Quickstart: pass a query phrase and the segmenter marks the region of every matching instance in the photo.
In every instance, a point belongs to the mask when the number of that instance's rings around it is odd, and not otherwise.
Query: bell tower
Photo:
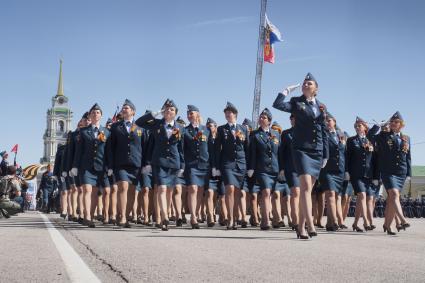
[[[58,84],[57,93],[52,99],[52,107],[47,110],[47,123],[45,132],[43,136],[44,143],[44,147],[43,156],[40,160],[40,163],[44,164],[49,163],[54,163],[56,153],[58,145],[66,143],[67,138],[67,134],[71,129],[71,125],[73,113],[69,107],[68,102],[68,98],[64,94],[62,70],[62,64],[63,62],[61,58],[60,62],[59,79]]]

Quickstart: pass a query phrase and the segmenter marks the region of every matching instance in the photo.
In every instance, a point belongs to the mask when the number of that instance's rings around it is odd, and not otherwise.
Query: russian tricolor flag
[[[274,52],[273,45],[274,43],[283,41],[281,35],[281,34],[277,27],[272,24],[268,19],[267,15],[265,15],[265,32],[264,53],[264,60],[265,62],[274,63]]]

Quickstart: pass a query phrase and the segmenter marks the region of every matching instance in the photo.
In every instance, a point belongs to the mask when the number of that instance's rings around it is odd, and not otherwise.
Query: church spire
[[[63,84],[62,75],[62,65],[63,61],[64,60],[60,59],[60,66],[59,77],[58,88],[56,96],[64,96]]]

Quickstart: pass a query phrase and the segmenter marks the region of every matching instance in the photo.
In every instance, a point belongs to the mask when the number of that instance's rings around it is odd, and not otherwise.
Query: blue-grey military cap
[[[400,112],[398,111],[395,113],[394,113],[390,119],[390,121],[394,120],[398,120],[396,119],[403,121],[404,121],[404,120]]]
[[[227,102],[226,106],[224,110],[224,112],[229,111],[233,112],[234,114],[238,114],[238,110],[237,109],[231,102]]]
[[[309,74],[308,72],[304,79],[304,81],[313,81],[317,84],[315,85],[318,86],[318,83],[314,76],[309,72]]]
[[[91,108],[89,112],[91,112],[95,110],[99,110],[102,114],[102,110],[100,106],[96,103],[91,107]]]
[[[82,117],[82,119],[88,119],[89,117],[89,112],[88,111],[84,113]]]
[[[186,123],[179,115],[176,120],[176,122],[182,126],[185,126],[186,124]]]
[[[212,118],[208,118],[206,124],[212,124],[217,125],[217,124]]]
[[[130,107],[133,111],[136,111],[136,107],[135,106],[129,99],[125,99],[124,104],[123,102],[123,106],[126,105]]]
[[[193,112],[191,111],[200,112],[199,110],[200,109],[193,105],[187,105],[187,112]]]
[[[273,120],[272,119],[272,114],[268,108],[266,108],[260,113],[260,117],[262,115],[266,115],[269,121]]]
[[[164,104],[162,108],[163,109],[167,108],[168,107],[174,107],[176,110],[176,114],[178,111],[178,109],[176,105],[173,100],[169,99],[167,99]]]

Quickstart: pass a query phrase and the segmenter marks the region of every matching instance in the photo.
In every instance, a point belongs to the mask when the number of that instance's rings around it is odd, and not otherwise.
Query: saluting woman
[[[232,103],[228,102],[224,110],[226,121],[227,119],[227,124],[218,127],[217,133],[216,154],[217,154],[216,165],[213,169],[213,176],[220,175],[222,171],[222,177],[226,191],[225,196],[227,211],[227,215],[223,216],[228,219],[227,230],[231,229],[236,230],[237,228],[234,217],[238,212],[237,204],[235,207],[235,195],[238,196],[243,185],[247,165],[249,140],[248,139],[248,133],[245,127],[237,123],[237,118],[238,110]]]
[[[208,186],[208,177],[210,165],[210,157],[208,143],[210,132],[207,127],[201,124],[202,120],[199,109],[193,105],[187,105],[187,117],[190,123],[185,129],[184,138],[185,177],[186,183],[188,190],[188,204],[191,215],[190,221],[192,229],[200,229],[196,215],[200,209],[203,199],[203,192],[205,187]]]
[[[354,126],[357,135],[347,139],[346,166],[346,179],[350,181],[357,197],[356,201],[355,218],[352,226],[354,231],[363,232],[363,230],[358,225],[359,218],[363,216],[365,230],[370,230],[372,229],[367,218],[366,192],[371,189],[373,179],[377,179],[374,175],[375,162],[374,153],[374,147],[371,139],[379,129],[379,127],[373,127],[370,131],[366,122],[357,116]]]
[[[266,107],[261,113],[259,117],[259,129],[255,130],[250,136],[249,161],[248,169],[247,173],[248,177],[253,177],[254,175],[260,186],[262,205],[261,214],[262,214],[260,226],[262,230],[269,230],[270,228],[269,218],[271,211],[271,192],[277,180],[279,169],[279,158],[278,153],[280,142],[280,134],[276,131],[271,129],[272,114]],[[276,222],[275,215],[272,219]]]
[[[118,187],[120,213],[121,215],[119,226],[130,228],[129,220],[128,218],[131,211],[133,212],[132,217],[137,219],[136,213],[134,209],[134,202],[137,201],[136,194],[136,188],[140,181],[140,170],[142,166],[143,148],[145,141],[145,136],[142,129],[134,123],[134,118],[136,107],[130,100],[126,99],[123,104],[121,112],[123,117],[123,120],[112,125],[111,132],[110,146],[108,146],[108,168],[108,176],[114,175],[116,179]]]
[[[90,115],[91,125],[80,130],[73,163],[73,167],[71,170],[72,176],[80,176],[80,180],[83,188],[84,196],[84,224],[91,228],[95,227],[93,220],[94,213],[98,196],[98,188],[107,188],[110,186],[106,172],[107,168],[106,151],[105,153],[106,144],[109,140],[110,136],[110,131],[106,128],[100,125],[100,123],[102,116],[102,111],[99,105],[96,102],[89,111]]]
[[[318,83],[312,75],[308,73],[304,80],[302,87],[303,95],[291,98],[290,102],[283,102],[289,93],[287,88],[283,93],[279,93],[273,105],[277,109],[294,114],[296,122],[294,127],[293,148],[293,159],[295,170],[299,176],[300,184],[300,216],[297,233],[297,237],[303,239],[317,235],[313,222],[312,211],[312,203],[311,194],[313,186],[319,176],[320,171],[326,164],[328,156],[328,137],[325,122],[325,106],[316,99],[318,88]],[[307,234],[305,230],[305,223],[307,223],[308,229]]]
[[[400,203],[400,194],[404,186],[406,179],[411,177],[411,162],[410,137],[401,132],[401,131],[405,124],[401,115],[398,111],[390,119],[390,132],[381,132],[376,138],[376,150],[378,159],[380,176],[388,195],[386,206],[385,221],[383,227],[384,231],[391,235],[396,233],[392,231],[391,226],[396,215],[400,220],[400,224],[403,229],[405,229],[411,225],[405,219]]]
[[[155,142],[152,155],[153,176],[158,189],[158,195],[163,231],[168,231],[169,219],[168,214],[168,210],[173,194],[173,190],[177,183],[178,176],[183,176],[184,168],[183,139],[184,129],[174,121],[178,110],[173,100],[167,99],[163,106],[161,112],[164,118],[160,119],[154,118],[160,113],[148,113],[137,119],[135,124],[140,127],[149,129],[154,137]]]

